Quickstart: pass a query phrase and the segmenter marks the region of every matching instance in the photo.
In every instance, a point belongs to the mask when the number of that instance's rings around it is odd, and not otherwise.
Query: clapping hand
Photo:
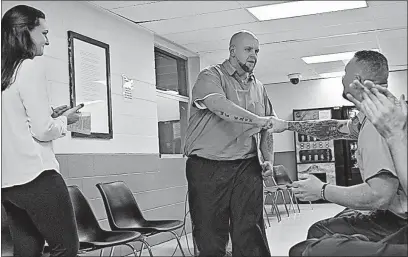
[[[385,87],[377,85],[370,81],[364,81],[364,86],[358,81],[354,81],[350,86],[361,90],[361,101],[357,100],[357,97],[347,93],[347,98],[354,103],[357,109],[364,113],[382,136],[387,139],[400,134],[407,130],[407,105],[403,94],[399,100]]]
[[[55,108],[51,107],[51,108],[53,112],[51,115],[52,118],[56,118],[60,116],[66,111],[70,108],[66,105],[61,105],[63,106],[59,106]]]
[[[74,123],[78,121],[81,114],[77,111],[80,109],[84,106],[84,104],[80,104],[76,106],[65,111],[62,115],[67,117],[67,124],[69,125]]]

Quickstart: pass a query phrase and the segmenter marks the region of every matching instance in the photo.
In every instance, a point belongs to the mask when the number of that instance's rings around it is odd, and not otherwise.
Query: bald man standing
[[[188,159],[186,165],[186,175],[188,182],[190,212],[193,224],[193,233],[200,256],[225,256],[229,232],[232,240],[232,253],[233,257],[242,256],[271,256],[265,233],[263,215],[263,177],[272,174],[273,158],[273,135],[267,130],[272,126],[270,117],[275,115],[272,105],[262,84],[255,78],[253,71],[256,64],[259,50],[259,43],[255,35],[247,31],[240,31],[232,36],[229,47],[230,57],[221,64],[211,66],[200,72],[192,91],[192,103],[191,114],[185,140],[184,152]]]

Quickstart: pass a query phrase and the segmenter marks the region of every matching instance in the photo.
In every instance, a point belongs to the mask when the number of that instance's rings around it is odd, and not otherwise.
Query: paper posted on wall
[[[127,76],[123,75],[122,76],[122,88],[123,98],[128,100],[132,100],[133,98],[133,93],[134,85],[133,87],[134,81],[134,80],[128,78]]]
[[[76,122],[67,126],[67,130],[73,132],[90,135],[91,133],[91,113],[89,112],[81,112],[80,115],[79,120]]]

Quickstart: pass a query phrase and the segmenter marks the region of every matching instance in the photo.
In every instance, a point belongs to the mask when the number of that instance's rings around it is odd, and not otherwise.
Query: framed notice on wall
[[[87,134],[72,132],[72,137],[113,139],[112,117],[111,96],[110,65],[109,45],[91,38],[85,36],[72,31],[68,31],[69,76],[70,84],[70,102],[72,107],[77,105],[83,103],[84,107],[79,111],[85,113],[90,113],[91,118],[90,122],[91,126],[91,133]]]

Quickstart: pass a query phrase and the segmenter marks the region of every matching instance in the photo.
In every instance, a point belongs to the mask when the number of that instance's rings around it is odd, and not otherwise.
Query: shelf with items
[[[305,149],[324,149],[331,148],[332,145],[327,141],[320,141],[322,142],[305,143],[298,143],[298,148],[302,150]]]
[[[297,134],[297,141],[301,143],[301,142],[305,143],[306,142],[320,142],[325,140],[321,140],[315,137],[310,136],[302,134]]]
[[[333,154],[331,149],[313,149],[311,150],[300,150],[298,154],[299,158],[299,163],[305,163],[324,162],[332,162],[333,160]]]

